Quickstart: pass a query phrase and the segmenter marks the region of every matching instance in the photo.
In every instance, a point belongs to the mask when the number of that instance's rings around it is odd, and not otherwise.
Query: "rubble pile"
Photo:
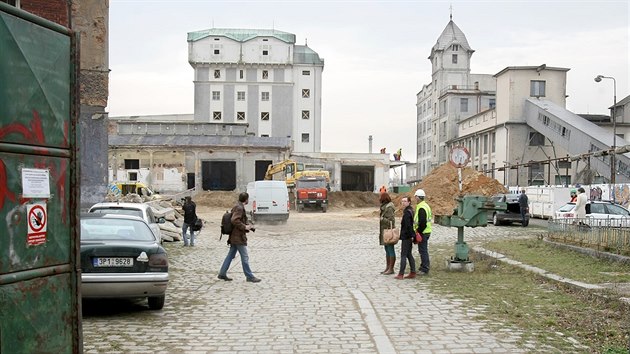
[[[445,163],[432,171],[430,174],[425,177],[421,183],[413,188],[409,195],[413,196],[417,189],[423,189],[426,194],[427,201],[431,207],[434,215],[452,215],[454,209],[457,205],[455,198],[459,195],[458,176],[457,169],[449,163]],[[462,171],[462,194],[467,195],[471,194],[476,195],[491,196],[495,194],[506,193],[507,189],[495,179],[486,176],[482,173],[470,168],[464,168]],[[400,200],[404,195],[396,195],[394,199],[397,209],[400,209]]]

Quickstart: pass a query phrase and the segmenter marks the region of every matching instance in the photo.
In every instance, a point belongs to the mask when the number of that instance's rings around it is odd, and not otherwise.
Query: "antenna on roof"
[[[451,3],[449,7],[450,11],[450,20],[452,21],[453,10],[452,3]]]
[[[306,39],[305,37],[305,46],[308,47],[307,37]]]

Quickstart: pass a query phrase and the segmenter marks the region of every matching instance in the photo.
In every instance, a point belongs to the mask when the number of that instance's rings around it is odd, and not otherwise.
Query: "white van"
[[[264,181],[257,181],[248,183],[247,188],[247,192],[249,195],[249,202],[245,207],[246,212],[251,216],[252,220],[256,221],[260,220],[277,221],[281,221],[285,222],[288,220],[290,207],[288,191],[285,181],[266,180]]]

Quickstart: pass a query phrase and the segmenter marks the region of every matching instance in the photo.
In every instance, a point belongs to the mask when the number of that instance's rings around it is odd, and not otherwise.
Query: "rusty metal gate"
[[[78,175],[76,149],[77,97],[75,91],[77,54],[74,37],[68,29],[0,2],[0,353],[29,352],[66,353],[81,352],[81,317],[79,292],[78,235],[76,228],[78,217]]]

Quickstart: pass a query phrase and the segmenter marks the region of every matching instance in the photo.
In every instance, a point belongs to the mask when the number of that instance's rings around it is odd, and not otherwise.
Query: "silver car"
[[[94,205],[89,209],[88,213],[114,214],[136,216],[142,218],[149,226],[155,235],[156,239],[161,243],[162,241],[160,228],[158,224],[166,223],[164,217],[156,217],[153,212],[153,211],[149,205],[144,203],[130,203],[108,202],[104,202],[102,203],[98,203]]]
[[[81,228],[80,257],[81,269],[81,290],[82,298],[147,298],[150,309],[162,309],[165,302],[165,295],[169,279],[167,253],[157,240],[146,222],[135,216],[90,213],[82,215],[80,220]]]

